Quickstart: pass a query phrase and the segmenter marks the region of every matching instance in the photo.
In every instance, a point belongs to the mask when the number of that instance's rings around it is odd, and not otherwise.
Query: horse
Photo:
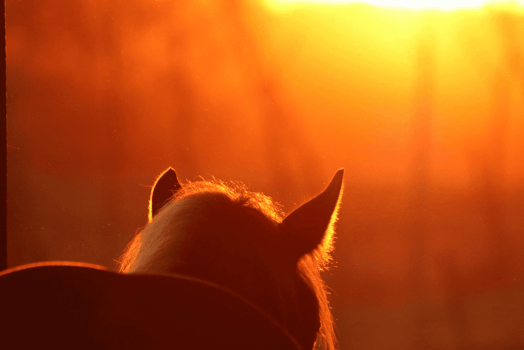
[[[170,273],[190,276],[215,283],[239,294],[284,328],[303,349],[321,349],[332,350],[336,348],[333,317],[331,313],[325,284],[320,274],[329,264],[333,247],[334,230],[342,194],[343,169],[338,170],[324,191],[285,216],[280,205],[264,194],[251,192],[242,183],[227,183],[218,180],[189,182],[182,185],[173,169],[168,167],[155,181],[150,196],[148,222],[128,244],[119,260],[118,272],[125,274],[161,274]]]

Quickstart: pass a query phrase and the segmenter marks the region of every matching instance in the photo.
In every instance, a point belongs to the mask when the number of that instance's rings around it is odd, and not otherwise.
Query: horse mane
[[[319,308],[320,327],[315,344],[314,349],[332,350],[336,349],[336,341],[333,318],[330,309],[326,287],[320,273],[327,268],[330,261],[333,248],[334,227],[339,206],[338,203],[322,243],[312,252],[301,257],[297,265],[297,271],[316,296]],[[281,205],[275,202],[269,197],[261,193],[249,192],[243,184],[232,182],[228,184],[218,180],[189,182],[176,192],[169,201],[178,201],[188,198],[202,197],[202,202],[211,198],[218,201],[225,198],[234,206],[250,213],[249,215],[261,215],[270,221],[275,227],[282,222],[284,216]],[[157,254],[153,256],[154,252],[165,249],[169,249],[170,241],[177,237],[162,237],[161,232],[151,232],[160,230],[150,230],[144,235],[147,225],[140,229],[125,249],[123,254],[118,261],[118,271],[122,273],[151,273],[158,272],[158,266],[167,268],[170,262],[161,260],[165,254]],[[160,216],[170,207],[167,202],[162,209],[155,215]],[[149,224],[153,221],[150,213]]]

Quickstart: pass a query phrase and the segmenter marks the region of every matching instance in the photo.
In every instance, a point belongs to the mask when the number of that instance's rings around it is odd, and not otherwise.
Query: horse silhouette
[[[284,217],[279,205],[263,194],[250,192],[242,185],[225,183],[218,181],[199,181],[181,185],[174,170],[168,167],[157,179],[152,189],[149,208],[149,222],[130,242],[120,260],[120,272],[128,274],[150,274],[169,273],[190,276],[217,284],[237,293],[284,328],[305,349],[334,349],[336,344],[332,319],[324,283],[319,274],[329,261],[333,245],[334,226],[342,191],[343,169],[339,170],[323,192]]]
[[[0,348],[113,349],[177,349],[192,350],[215,349],[287,350],[334,349],[336,340],[324,283],[319,274],[330,259],[336,217],[342,190],[343,170],[339,170],[323,192],[284,217],[278,205],[262,194],[249,192],[243,185],[228,185],[218,181],[201,181],[181,185],[173,169],[169,168],[157,179],[151,193],[148,224],[132,239],[121,258],[118,272],[109,271],[102,266],[75,262],[50,262],[25,265],[0,272]]]

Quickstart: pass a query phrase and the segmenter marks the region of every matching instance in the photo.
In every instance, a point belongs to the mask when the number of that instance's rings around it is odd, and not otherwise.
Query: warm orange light
[[[432,8],[449,9],[456,8],[479,7],[486,4],[501,5],[509,5],[524,6],[524,0],[265,0],[271,5],[276,6],[303,3],[328,4],[366,3],[374,5],[389,7],[398,7],[418,9],[423,8]]]

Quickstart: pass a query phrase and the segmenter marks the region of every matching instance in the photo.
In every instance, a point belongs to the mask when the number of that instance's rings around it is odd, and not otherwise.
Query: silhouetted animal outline
[[[263,194],[250,192],[241,184],[226,184],[220,181],[199,181],[181,185],[174,170],[168,167],[157,179],[152,189],[149,206],[149,222],[130,242],[121,258],[119,271],[123,273],[142,274],[174,273],[191,276],[209,281],[230,289],[247,299],[289,332],[304,349],[334,349],[336,344],[331,314],[324,283],[319,273],[328,265],[333,245],[334,226],[341,198],[343,181],[343,169],[338,170],[330,183],[323,192],[284,217],[279,205]]]

